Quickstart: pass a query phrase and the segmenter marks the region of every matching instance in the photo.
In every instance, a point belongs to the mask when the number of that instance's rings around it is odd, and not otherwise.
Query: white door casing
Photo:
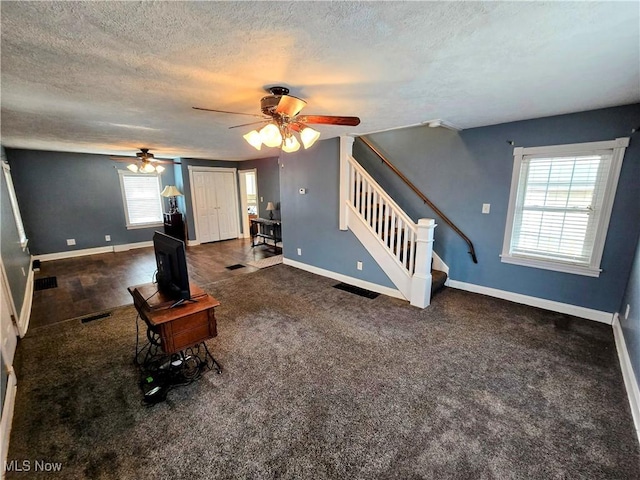
[[[0,322],[0,333],[2,353],[8,365],[12,365],[12,363],[17,343],[18,332],[15,323],[18,317],[8,285],[6,275],[3,264],[0,259],[0,307],[1,311]]]

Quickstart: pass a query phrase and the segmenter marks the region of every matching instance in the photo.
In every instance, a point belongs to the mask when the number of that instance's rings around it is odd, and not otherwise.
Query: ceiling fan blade
[[[167,164],[182,165],[180,164],[182,163],[169,160],[162,160],[154,159],[149,161],[152,163]]]
[[[265,123],[269,121],[270,119],[265,118],[263,121],[253,122],[247,123],[245,124],[235,125],[227,128],[231,129],[241,127],[258,124]]]
[[[181,163],[170,160],[164,160],[153,158],[149,158],[145,160],[139,157],[124,157],[110,156],[110,159],[115,161],[122,162],[134,163],[139,161],[144,163],[145,162],[155,163],[174,164],[179,164]]]
[[[296,97],[286,95],[282,95],[275,111],[276,113],[288,115],[289,117],[293,117],[299,113],[306,104],[306,102]]]
[[[238,112],[227,111],[221,110],[204,108],[200,107],[192,107],[193,109],[212,112],[222,113],[229,114],[244,115],[262,118],[264,116],[257,114],[253,114]]]
[[[312,115],[305,115],[303,116],[298,116],[296,121],[303,123],[310,124],[326,124],[335,125],[352,126],[356,126],[360,124],[360,120],[358,117],[348,116],[334,116]]]

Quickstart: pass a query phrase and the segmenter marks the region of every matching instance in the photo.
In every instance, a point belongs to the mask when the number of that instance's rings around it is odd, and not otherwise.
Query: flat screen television
[[[158,286],[158,290],[164,295],[176,301],[176,305],[190,299],[190,291],[186,257],[186,251],[184,242],[163,233],[156,231],[153,237],[153,242],[157,267],[157,271],[156,278]]]

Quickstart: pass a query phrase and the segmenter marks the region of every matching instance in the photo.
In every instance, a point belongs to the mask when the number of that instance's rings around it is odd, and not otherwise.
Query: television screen
[[[190,294],[185,245],[183,241],[172,237],[163,233],[156,231],[153,237],[153,242],[157,267],[157,272],[156,277],[159,291],[170,298],[178,300],[190,300]]]

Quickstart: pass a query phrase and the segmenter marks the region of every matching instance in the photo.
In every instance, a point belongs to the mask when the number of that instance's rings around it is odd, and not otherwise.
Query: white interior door
[[[215,191],[215,184],[214,180],[209,172],[194,171],[192,176],[193,182],[192,187],[194,194],[194,216],[196,219],[196,236],[198,241],[202,243],[219,240],[218,212]]]
[[[236,169],[200,167],[189,167],[190,173],[196,236],[196,240],[200,243],[236,238],[239,236],[239,218]]]
[[[238,219],[236,177],[232,172],[215,173],[215,187],[218,209],[219,232],[220,240],[230,239],[238,237]]]

